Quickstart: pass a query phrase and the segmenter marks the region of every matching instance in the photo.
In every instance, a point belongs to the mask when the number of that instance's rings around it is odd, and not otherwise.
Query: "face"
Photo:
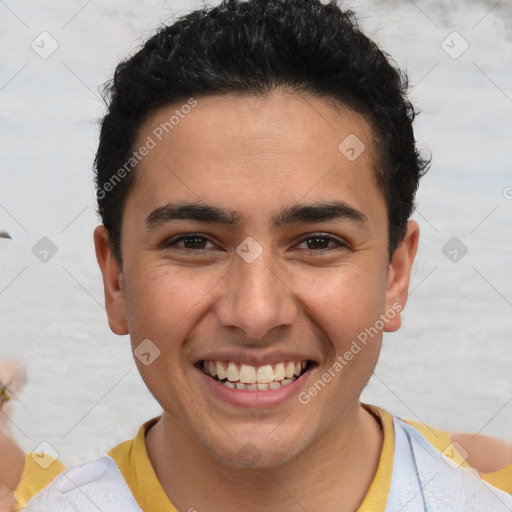
[[[323,99],[275,92],[265,97],[230,95],[203,98],[166,133],[161,128],[181,106],[164,107],[151,116],[141,130],[136,147],[142,147],[150,138],[156,143],[139,164],[135,181],[126,199],[121,233],[123,265],[121,270],[112,255],[104,228],[98,226],[95,236],[98,260],[102,269],[110,327],[118,334],[130,334],[134,354],[146,354],[135,359],[145,383],[164,409],[163,420],[183,431],[212,454],[226,462],[238,465],[249,456],[257,466],[271,466],[291,460],[323,437],[343,429],[357,415],[360,394],[369,379],[378,358],[383,330],[397,330],[406,297],[410,270],[417,243],[417,226],[411,222],[405,239],[390,262],[388,258],[386,205],[375,179],[371,129],[361,116]]]

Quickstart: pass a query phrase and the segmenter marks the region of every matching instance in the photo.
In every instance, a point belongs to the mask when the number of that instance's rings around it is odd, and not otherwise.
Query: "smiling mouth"
[[[290,361],[269,365],[255,366],[224,361],[208,361],[202,360],[197,365],[204,374],[223,385],[229,388],[250,391],[266,391],[278,389],[290,384],[299,378],[311,368],[312,364],[310,361]]]

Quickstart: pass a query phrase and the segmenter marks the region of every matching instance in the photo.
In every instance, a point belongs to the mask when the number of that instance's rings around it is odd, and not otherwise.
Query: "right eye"
[[[212,243],[205,237],[199,234],[188,234],[186,235],[182,235],[168,239],[161,245],[165,248],[176,246],[180,247],[186,250],[199,251],[210,250],[204,247],[205,243]]]

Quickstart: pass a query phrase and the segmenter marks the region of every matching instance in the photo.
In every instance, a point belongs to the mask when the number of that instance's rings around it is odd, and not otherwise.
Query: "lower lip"
[[[254,391],[242,390],[228,387],[208,376],[197,367],[195,369],[199,376],[213,394],[222,400],[230,404],[241,407],[267,407],[276,406],[296,396],[305,385],[312,370],[308,370],[290,384],[281,387],[277,389],[265,391]]]

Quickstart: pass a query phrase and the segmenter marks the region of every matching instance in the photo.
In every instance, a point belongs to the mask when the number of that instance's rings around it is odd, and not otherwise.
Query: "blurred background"
[[[32,451],[44,444],[46,453],[54,452],[68,465],[98,456],[135,433],[141,423],[161,411],[138,375],[127,338],[110,333],[103,304],[103,289],[94,254],[92,231],[99,222],[95,209],[92,166],[98,138],[97,121],[105,111],[98,90],[112,75],[117,63],[135,49],[162,23],[202,6],[204,2],[147,0],[124,2],[109,0],[0,0],[0,230],[7,230],[13,239],[0,239],[0,358],[16,358],[26,365],[29,381],[15,408],[10,430],[24,450]],[[432,168],[421,184],[414,216],[423,231],[402,330],[385,336],[381,361],[363,397],[367,402],[388,408],[392,413],[454,431],[473,431],[512,440],[512,1],[373,0],[344,2],[358,13],[361,27],[409,74],[412,101],[422,111],[415,124],[417,138],[432,157]]]

